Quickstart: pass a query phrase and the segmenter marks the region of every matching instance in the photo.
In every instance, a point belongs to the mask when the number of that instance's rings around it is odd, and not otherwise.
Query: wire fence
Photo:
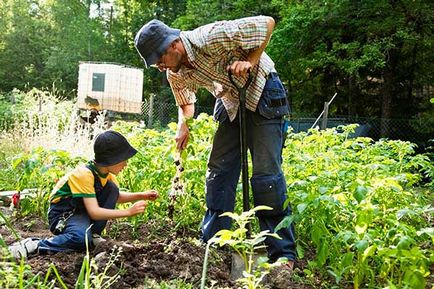
[[[142,114],[143,120],[147,127],[154,128],[165,127],[168,123],[173,122],[177,122],[178,118],[178,108],[175,103],[161,102],[154,101],[149,101],[145,100],[142,105]],[[201,113],[213,114],[213,107],[208,107],[195,105],[195,116],[199,115]]]
[[[375,141],[381,138],[396,139],[410,141],[417,144],[422,147],[425,147],[430,139],[434,139],[434,128],[431,122],[420,119],[388,119],[369,117],[343,116],[328,115],[327,122],[327,128],[330,128],[355,123],[359,124],[353,136],[364,136],[373,138]],[[169,122],[177,122],[178,107],[173,103],[153,101],[154,102],[145,101],[142,106],[142,119],[148,128],[159,128],[166,127]],[[299,114],[291,116],[290,125],[294,133],[310,130],[318,116],[311,114]],[[213,107],[196,106],[195,107],[195,115],[202,113],[213,114]]]
[[[426,146],[429,140],[434,138],[434,129],[431,123],[418,119],[390,119],[367,117],[343,116],[336,116],[332,117],[329,117],[327,123],[327,128],[336,127],[340,125],[346,125],[355,123],[359,125],[353,135],[354,137],[363,136],[370,137],[376,140],[383,138],[410,141],[422,146]],[[306,116],[298,116],[291,119],[290,122],[293,132],[299,132],[306,131],[311,128],[317,118]]]

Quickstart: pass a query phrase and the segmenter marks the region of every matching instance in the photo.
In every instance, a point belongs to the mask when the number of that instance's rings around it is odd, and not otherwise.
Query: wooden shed
[[[143,81],[143,70],[125,65],[112,63],[84,62],[80,62],[79,68],[78,91],[78,95],[77,104],[79,109],[94,110],[104,110],[125,113],[133,113],[140,114],[142,107]]]

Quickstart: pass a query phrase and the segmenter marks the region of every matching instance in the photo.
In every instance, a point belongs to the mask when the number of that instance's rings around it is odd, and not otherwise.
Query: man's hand
[[[133,216],[144,212],[145,209],[147,204],[146,203],[145,201],[139,201],[135,203],[128,209],[130,216]]]
[[[248,72],[253,66],[251,62],[247,61],[236,61],[227,67],[227,71],[229,71],[235,76],[246,76]]]
[[[177,149],[180,151],[186,148],[188,142],[189,136],[189,130],[188,125],[184,122],[179,122],[177,132],[175,138]]]
[[[143,192],[143,199],[146,200],[154,201],[155,199],[159,197],[159,195],[157,191],[153,190],[148,190],[150,191]]]

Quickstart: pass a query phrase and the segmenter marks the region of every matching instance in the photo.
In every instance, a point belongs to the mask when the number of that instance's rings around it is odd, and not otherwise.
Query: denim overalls
[[[95,221],[91,220],[84,206],[82,198],[71,198],[61,199],[58,203],[50,205],[48,216],[50,231],[56,235],[50,238],[44,239],[39,242],[39,253],[54,252],[77,251],[82,251],[86,250],[86,236],[90,247],[92,244],[92,234],[101,234],[106,225],[107,220]],[[97,200],[100,207],[108,209],[114,209],[119,196],[119,189],[115,183],[109,180],[104,187],[103,187],[97,174],[88,166],[86,167],[92,171],[94,178],[94,186]],[[61,232],[55,229],[62,218],[65,219],[65,226]],[[87,230],[91,224],[91,229]]]
[[[274,228],[281,222],[283,218],[291,214],[291,207],[282,208],[287,197],[285,179],[281,169],[285,123],[283,116],[289,114],[289,108],[286,97],[286,92],[277,74],[273,71],[268,77],[255,113],[246,109],[247,141],[253,164],[253,172],[250,180],[253,193],[254,206],[263,205],[272,207],[273,211],[261,211],[257,212],[261,230],[268,230],[274,233]],[[219,126],[215,135],[209,160],[206,181],[206,198],[207,210],[204,217],[201,230],[202,240],[206,242],[217,232],[222,229],[229,229],[231,225],[231,218],[218,216],[224,212],[233,211],[235,204],[235,193],[241,170],[241,160],[238,115],[234,121],[230,122],[221,100],[217,99],[214,116],[219,122]],[[292,261],[296,258],[295,245],[295,236],[294,225],[287,228],[283,228],[276,233],[283,239],[269,238],[265,240],[270,261],[274,262],[278,257],[285,257]]]

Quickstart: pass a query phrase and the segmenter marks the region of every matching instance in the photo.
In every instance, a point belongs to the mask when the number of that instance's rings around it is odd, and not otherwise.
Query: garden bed
[[[198,241],[195,232],[184,230],[173,231],[171,223],[161,224],[151,222],[140,227],[138,232],[131,233],[131,229],[127,223],[111,222],[106,232],[114,237],[104,236],[107,240],[91,250],[90,254],[99,270],[93,271],[95,275],[105,269],[110,257],[116,255],[114,248],[122,248],[117,260],[108,269],[106,275],[111,276],[119,273],[119,279],[110,287],[117,288],[162,288],[159,283],[171,284],[166,288],[176,288],[176,282],[181,282],[190,288],[199,288],[200,286],[205,246]],[[51,264],[56,267],[63,281],[69,289],[74,287],[82,266],[85,253],[59,253],[50,255],[38,255],[30,258],[27,262],[31,267],[34,274],[45,275]],[[207,284],[213,284],[214,288],[238,288],[235,281],[230,279],[231,261],[231,252],[226,248],[213,250],[210,256],[207,277]],[[12,225],[22,238],[31,237],[43,238],[51,235],[44,220],[38,217],[26,217],[13,220]],[[303,283],[302,268],[307,264],[301,260],[298,265],[296,280],[279,281],[277,285],[270,281],[266,288],[313,288],[313,286]],[[7,244],[11,244],[15,239],[6,226],[1,225],[0,232]]]

